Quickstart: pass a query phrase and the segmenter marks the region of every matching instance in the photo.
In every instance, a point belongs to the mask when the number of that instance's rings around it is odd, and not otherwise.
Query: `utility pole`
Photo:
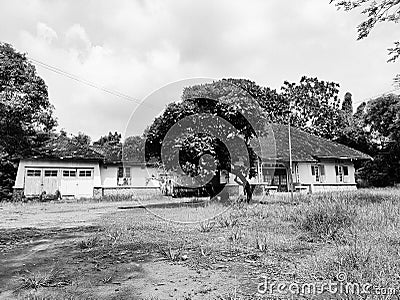
[[[289,155],[289,184],[291,196],[291,199],[292,203],[294,199],[293,190],[293,185],[292,166],[292,156],[291,137],[291,127],[290,123],[291,111],[291,102],[289,102],[288,124],[288,137]]]

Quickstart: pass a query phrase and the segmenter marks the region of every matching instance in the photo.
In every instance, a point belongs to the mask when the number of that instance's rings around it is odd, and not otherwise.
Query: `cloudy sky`
[[[297,82],[302,75],[315,76],[321,79],[339,83],[341,87],[341,98],[347,90],[353,94],[353,101],[358,102],[390,90],[393,77],[400,72],[399,63],[387,63],[387,50],[398,37],[396,25],[379,25],[367,40],[357,41],[356,27],[362,18],[358,12],[347,13],[339,11],[326,0],[244,0],[142,0],[110,1],[24,0],[12,1],[0,0],[0,40],[14,45],[18,51],[27,53],[30,57],[75,75],[102,87],[120,92],[140,101],[157,89],[170,83],[184,79],[197,77],[218,79],[230,77],[251,79],[261,85],[279,89],[284,80]],[[72,133],[83,131],[95,139],[109,131],[123,132],[130,117],[137,107],[137,102],[125,100],[80,83],[39,66],[37,70],[47,83],[51,101],[55,105],[59,126]]]

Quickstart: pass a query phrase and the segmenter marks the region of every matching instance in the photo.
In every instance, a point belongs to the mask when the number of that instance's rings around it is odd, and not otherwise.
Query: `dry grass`
[[[257,277],[266,272],[273,280],[288,282],[315,282],[315,280],[335,280],[339,271],[346,273],[348,280],[353,282],[370,283],[376,286],[400,289],[400,191],[396,190],[382,189],[297,196],[293,204],[288,197],[274,196],[264,200],[264,205],[258,204],[244,205],[240,202],[228,207],[219,203],[211,203],[206,206],[154,208],[150,211],[141,209],[127,210],[112,214],[102,220],[100,231],[92,233],[83,239],[77,241],[77,249],[104,267],[110,273],[103,273],[97,285],[111,284],[111,266],[123,264],[126,256],[130,259],[138,253],[145,253],[150,260],[173,264],[178,264],[197,271],[208,270],[228,273],[240,283],[237,287],[237,299],[252,299],[249,293],[256,291]],[[56,281],[50,280],[51,276],[41,276],[25,275],[24,289],[45,289]],[[233,299],[231,291],[217,291],[213,299]],[[220,284],[233,285],[233,281],[226,281]],[[199,295],[185,299],[203,299]],[[202,277],[197,280],[208,280]]]

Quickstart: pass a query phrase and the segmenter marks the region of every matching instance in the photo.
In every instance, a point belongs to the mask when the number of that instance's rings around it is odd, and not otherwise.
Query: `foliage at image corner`
[[[349,11],[361,9],[361,13],[365,18],[357,27],[358,36],[357,39],[360,40],[368,37],[375,26],[381,23],[398,23],[400,19],[400,0],[383,0],[379,1],[371,0],[330,0],[330,3],[335,5],[338,9],[342,9],[345,11]],[[400,41],[395,41],[393,46],[387,49],[389,57],[388,62],[396,62],[400,56]]]
[[[4,43],[0,43],[0,199],[10,199],[12,194],[12,187],[14,183],[16,172],[17,162],[19,158],[30,155],[47,140],[54,129],[57,123],[53,113],[54,109],[53,105],[49,102],[47,87],[43,79],[37,75],[34,65],[30,63],[26,55],[15,50],[10,44]]]

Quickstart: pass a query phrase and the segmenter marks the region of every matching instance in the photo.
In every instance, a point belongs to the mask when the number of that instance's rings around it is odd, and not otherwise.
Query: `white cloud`
[[[0,0],[4,2],[0,14],[0,35],[22,52],[27,52],[30,56],[110,89],[117,90],[134,98],[141,99],[156,89],[170,82],[189,77],[244,77],[274,88],[279,88],[284,80],[298,81],[301,75],[317,76],[322,79],[339,82],[342,88],[341,94],[351,91],[355,102],[389,89],[392,77],[398,73],[398,64],[386,64],[386,50],[391,44],[394,34],[393,27],[380,26],[368,40],[356,42],[356,26],[360,19],[357,14],[338,12],[328,1],[314,0],[295,1],[291,0],[263,0],[236,1],[222,0],[186,1],[152,0],[130,1],[132,0],[83,2],[34,0],[26,2]],[[61,126],[72,132],[84,131],[95,138],[112,130],[122,131],[132,111],[137,105],[38,67],[38,72],[45,80]]]
[[[55,30],[54,30],[50,27],[44,23],[40,22],[37,25],[37,36],[45,41],[46,43],[51,44],[53,40],[57,39],[58,37],[58,36]]]

